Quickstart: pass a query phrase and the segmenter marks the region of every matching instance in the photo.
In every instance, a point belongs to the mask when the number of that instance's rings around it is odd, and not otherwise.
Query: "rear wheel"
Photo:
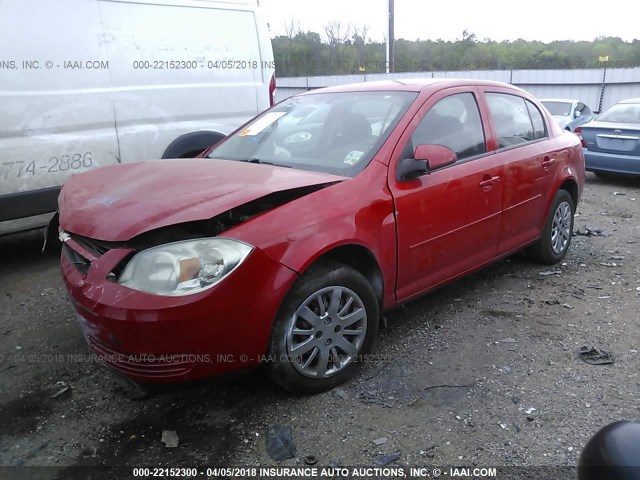
[[[328,390],[348,380],[362,364],[362,355],[371,349],[377,334],[379,315],[378,302],[371,286],[364,276],[350,267],[336,262],[322,262],[311,267],[296,283],[288,295],[275,321],[268,351],[267,373],[272,380],[285,389],[294,393],[307,394]]]
[[[530,248],[530,253],[535,260],[546,264],[554,264],[560,261],[565,256],[570,244],[572,237],[575,207],[572,197],[566,190],[559,190],[556,194],[552,203],[546,223],[541,236],[537,243]]]

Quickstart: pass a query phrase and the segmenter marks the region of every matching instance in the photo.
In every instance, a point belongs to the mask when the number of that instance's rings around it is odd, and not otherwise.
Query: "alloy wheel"
[[[330,377],[345,369],[353,361],[360,351],[367,332],[367,314],[363,302],[357,294],[348,288],[340,286],[329,286],[316,291],[305,300],[296,311],[290,324],[286,339],[287,353],[294,368],[303,375],[314,378],[325,378]]]
[[[565,201],[559,204],[554,214],[551,232],[551,245],[553,252],[557,255],[561,254],[567,247],[570,240],[572,223],[572,214],[570,205]]]

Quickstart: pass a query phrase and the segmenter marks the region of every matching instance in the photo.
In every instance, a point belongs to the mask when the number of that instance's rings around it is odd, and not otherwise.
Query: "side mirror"
[[[402,181],[407,181],[416,179],[429,172],[428,163],[426,160],[418,160],[411,158],[405,158],[399,161],[396,173],[397,180]]]
[[[428,170],[431,171],[453,164],[457,160],[457,156],[455,152],[446,146],[430,144],[424,144],[422,145],[418,145],[415,150],[414,157],[417,160],[426,160],[428,164]]]
[[[448,147],[430,144],[423,144],[416,147],[414,153],[414,158],[406,158],[401,160],[398,166],[396,174],[398,180],[403,181],[413,180],[432,171],[454,163],[457,159],[456,153]]]

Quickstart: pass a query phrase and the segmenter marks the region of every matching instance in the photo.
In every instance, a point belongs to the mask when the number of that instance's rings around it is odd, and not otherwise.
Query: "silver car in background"
[[[542,99],[541,102],[550,113],[556,121],[562,128],[573,132],[575,128],[588,122],[596,116],[587,105],[579,100],[565,99]]]

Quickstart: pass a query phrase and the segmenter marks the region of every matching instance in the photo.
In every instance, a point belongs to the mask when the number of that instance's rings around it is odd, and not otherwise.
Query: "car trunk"
[[[592,122],[591,124],[582,126],[582,136],[589,150],[594,152],[615,153],[619,154],[640,155],[640,124],[599,122]]]

